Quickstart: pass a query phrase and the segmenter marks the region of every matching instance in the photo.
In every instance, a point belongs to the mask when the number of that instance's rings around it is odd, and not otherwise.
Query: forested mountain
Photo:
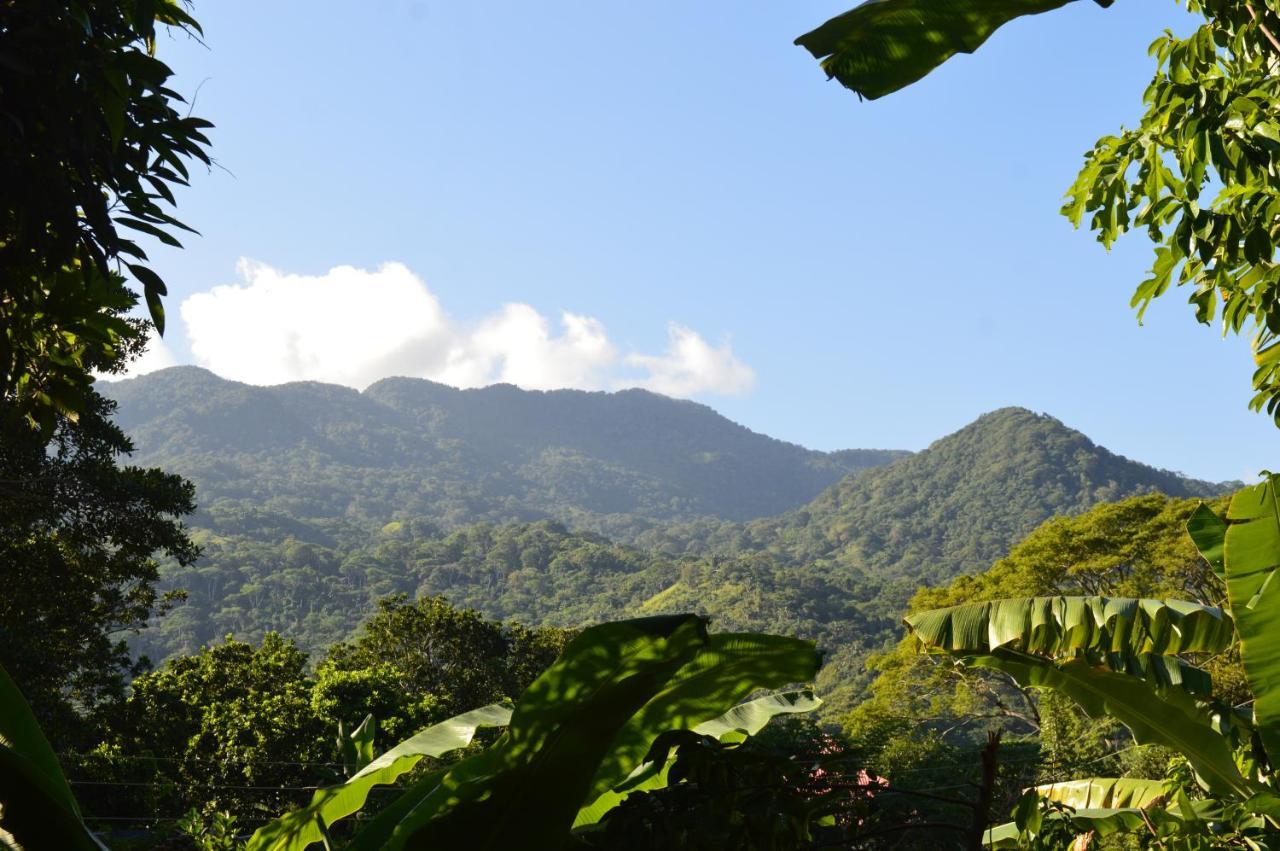
[[[695,610],[712,616],[719,628],[764,630],[818,637],[831,652],[825,687],[857,683],[863,654],[893,636],[900,613],[914,589],[985,569],[1041,522],[1111,500],[1155,490],[1174,496],[1213,496],[1223,489],[1119,457],[1053,418],[1016,408],[996,410],[917,454],[848,474],[801,507],[744,523],[713,517],[659,526],[661,493],[670,516],[688,510],[756,511],[843,465],[884,459],[889,453],[822,455],[752,434],[704,408],[649,394],[527,393],[507,386],[463,392],[418,380],[384,380],[364,393],[313,383],[261,388],[226,382],[202,370],[179,368],[114,386],[120,421],[138,442],[143,460],[193,475],[205,508],[194,525],[206,555],[195,567],[165,569],[165,587],[185,589],[189,599],[144,635],[137,646],[157,657],[188,651],[229,632],[248,639],[276,629],[314,650],[343,639],[385,594],[438,595],[496,618],[568,627],[628,614]],[[601,534],[594,493],[616,513],[604,519],[632,535],[625,545]],[[653,512],[633,520],[628,505]],[[509,522],[460,524],[490,518]]]
[[[246,511],[280,515],[330,532],[336,522],[375,528],[392,519],[428,517],[446,527],[489,521],[556,519],[614,534],[631,534],[652,524],[704,517],[743,520],[776,514],[802,504],[851,471],[886,463],[907,453],[881,450],[812,451],[749,431],[702,405],[638,390],[609,393],[524,391],[506,384],[465,391],[420,379],[388,378],[363,391],[309,381],[264,388],[226,380],[197,367],[177,367],[101,387],[119,405],[117,421],[137,443],[136,462],[183,474],[196,482],[207,524],[217,522],[212,510],[230,501]]]
[[[846,477],[801,508],[745,524],[704,522],[655,530],[639,537],[642,545],[680,553],[768,551],[789,563],[832,562],[883,580],[907,580],[912,584],[933,584],[963,572],[981,571],[1047,518],[1081,512],[1098,503],[1152,491],[1174,496],[1210,496],[1223,492],[1227,485],[1204,482],[1129,460],[1093,443],[1088,437],[1049,416],[1013,407],[994,411],[914,455],[887,466]]]

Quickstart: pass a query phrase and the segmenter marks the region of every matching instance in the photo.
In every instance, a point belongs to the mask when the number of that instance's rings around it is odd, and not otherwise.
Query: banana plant
[[[796,39],[795,43],[810,52],[829,76],[866,99],[875,99],[903,88],[923,78],[958,52],[973,53],[1000,27],[1014,19],[1058,9],[1077,0],[869,0]],[[1100,7],[1109,7],[1114,0],[1094,0]]]
[[[69,851],[102,851],[106,848],[86,827],[70,787],[57,758],[25,699],[4,668],[0,665],[0,846],[35,851],[62,849]]]
[[[692,730],[724,740],[755,733],[776,714],[809,711],[818,701],[806,691],[775,694],[740,703],[755,691],[811,682],[821,660],[812,642],[772,635],[708,633],[706,621],[690,614],[607,623],[583,630],[509,710],[496,705],[437,725],[382,755],[342,785],[318,791],[310,805],[261,828],[250,841],[249,851],[297,851],[327,840],[330,826],[360,809],[374,785],[392,783],[425,756],[437,756],[468,743],[478,725],[506,726],[494,744],[453,764],[427,771],[356,832],[345,847],[351,851],[382,849],[564,847],[573,829],[588,830],[631,790],[656,788],[666,782],[665,766],[645,761],[654,738],[670,730]]]
[[[1058,806],[1049,818],[1068,820],[1083,833],[1148,829],[1163,837],[1206,830],[1209,822],[1228,823],[1243,834],[1273,829],[1280,818],[1280,800],[1272,767],[1280,763],[1280,584],[1274,581],[1280,566],[1280,478],[1268,473],[1263,482],[1234,494],[1224,519],[1202,506],[1191,518],[1187,530],[1209,564],[1225,578],[1230,611],[1183,601],[1112,599],[1097,597],[1049,597],[976,603],[914,614],[905,619],[908,628],[926,650],[954,655],[962,663],[1004,672],[1024,687],[1055,690],[1073,699],[1091,718],[1111,717],[1126,725],[1138,743],[1162,744],[1183,754],[1208,798],[1192,801],[1183,791],[1146,781],[1096,777],[1029,791],[1027,800]],[[1255,701],[1248,717],[1213,701],[1209,674],[1186,661],[1181,654],[1217,654],[1237,642]],[[992,829],[986,837],[990,847],[1015,847],[1039,829],[1040,819],[1020,805],[1016,822]]]

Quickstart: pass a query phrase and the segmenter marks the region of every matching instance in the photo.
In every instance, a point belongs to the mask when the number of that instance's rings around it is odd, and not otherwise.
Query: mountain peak
[[[1050,517],[1081,512],[1100,502],[1156,491],[1175,497],[1216,496],[1223,487],[1142,464],[1112,453],[1052,416],[1013,406],[991,411],[919,452],[890,465],[854,472],[806,505],[776,521],[759,521],[789,540],[792,555],[802,561],[830,559],[861,570],[928,583],[989,566],[1015,542]]]

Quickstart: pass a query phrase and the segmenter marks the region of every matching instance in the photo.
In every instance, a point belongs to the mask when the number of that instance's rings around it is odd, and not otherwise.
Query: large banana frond
[[[753,691],[812,680],[820,659],[812,643],[777,636],[735,635],[708,636],[703,620],[686,615],[611,623],[583,630],[566,648],[559,660],[530,686],[516,706],[508,729],[493,747],[412,785],[403,797],[368,823],[348,846],[349,851],[409,848],[469,848],[558,847],[564,843],[581,805],[621,782],[643,759],[654,737],[669,729],[690,729],[719,715]]]
[[[1168,797],[1164,781],[1130,778],[1090,778],[1038,786],[1034,789],[1038,796],[1076,809],[1104,809],[1145,808],[1162,802]]]
[[[0,665],[0,846],[7,847],[14,842],[19,849],[40,850],[97,851],[105,848],[86,828],[69,785],[54,752],[20,691]]]
[[[1240,491],[1233,496],[1228,512],[1224,551],[1225,576],[1231,607],[1240,637],[1243,662],[1254,697],[1255,722],[1273,764],[1280,762],[1280,583],[1275,579],[1280,563],[1280,506],[1276,476],[1268,475],[1263,483]]]
[[[469,745],[479,728],[504,726],[510,721],[511,709],[505,705],[494,704],[456,716],[423,730],[375,759],[342,784],[317,790],[306,807],[290,812],[257,830],[249,840],[246,851],[300,851],[312,844],[324,841],[328,829],[336,822],[358,811],[365,803],[374,786],[392,784],[425,757],[437,757]]]
[[[1019,651],[1001,648],[990,654],[972,656],[968,663],[1008,673],[1022,686],[1051,689],[1072,699],[1092,718],[1111,717],[1127,726],[1138,743],[1165,745],[1184,755],[1212,793],[1247,798],[1266,789],[1244,778],[1235,763],[1231,746],[1226,738],[1215,730],[1211,716],[1186,693],[1176,689],[1159,690],[1142,680],[1076,659],[1055,662]]]
[[[1187,652],[1218,652],[1229,646],[1234,636],[1232,621],[1221,609],[1183,601],[1123,598],[1057,596],[1010,599],[972,603],[911,614],[904,620],[913,633],[927,646],[958,653],[980,653],[1004,647],[1055,659],[1086,651],[1138,657],[1145,654],[1169,655]]]
[[[771,719],[781,714],[807,713],[816,709],[823,702],[808,690],[768,695],[739,705],[723,715],[694,727],[693,732],[727,742],[743,736],[753,736],[766,726]],[[633,792],[661,789],[667,785],[668,760],[660,765],[655,762],[649,762],[639,766],[622,782],[601,794],[579,811],[574,823],[575,828],[597,823],[606,813]]]
[[[958,52],[973,53],[997,28],[1016,18],[1060,8],[1073,0],[869,0],[797,39],[795,43],[810,51],[830,77],[864,97],[874,99],[898,90],[922,78]],[[1096,0],[1103,7],[1111,5],[1112,0]]]

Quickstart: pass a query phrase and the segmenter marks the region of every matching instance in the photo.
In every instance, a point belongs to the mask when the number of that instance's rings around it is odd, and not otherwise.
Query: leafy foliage
[[[1130,738],[1119,724],[1086,717],[1067,697],[1022,688],[999,672],[954,665],[949,658],[918,653],[918,640],[907,636],[893,649],[873,657],[867,699],[842,717],[845,728],[864,753],[865,765],[898,786],[913,788],[947,785],[950,777],[970,770],[974,753],[986,729],[995,724],[1005,729],[1012,744],[1024,736],[1030,749],[1024,765],[1009,765],[1005,776],[1015,798],[1024,786],[1108,772],[1136,778],[1162,778],[1171,751],[1156,747],[1125,747]],[[1178,597],[1209,606],[1225,606],[1225,588],[1183,529],[1199,512],[1200,502],[1152,494],[1099,505],[1079,516],[1054,519],[1042,525],[982,574],[958,577],[947,585],[919,591],[909,606],[917,612],[1000,598],[1086,595]],[[1186,658],[1209,670],[1216,695],[1234,704],[1251,698],[1236,650],[1217,655],[1192,654]],[[1212,504],[1225,510],[1225,500]]]
[[[0,127],[0,185],[7,187],[0,213],[0,328],[0,397],[16,401],[22,414],[51,431],[57,413],[78,414],[86,405],[91,370],[115,360],[121,349],[142,336],[143,327],[119,316],[137,300],[118,273],[126,270],[141,287],[155,327],[163,332],[165,284],[148,265],[144,250],[121,232],[133,231],[178,246],[173,230],[190,230],[165,210],[175,203],[172,188],[187,182],[189,160],[210,163],[204,130],[212,125],[177,109],[183,99],[166,85],[172,71],[154,56],[157,32],[174,29],[198,36],[201,28],[177,0],[65,0],[61,2],[6,4],[0,14],[0,91],[4,92],[6,119]]]
[[[205,814],[226,810],[250,821],[306,801],[312,788],[342,782],[350,763],[335,744],[335,730],[373,715],[379,741],[406,739],[455,715],[518,696],[555,658],[565,639],[558,631],[530,629],[482,620],[475,612],[454,610],[436,598],[410,602],[388,599],[355,641],[333,647],[313,670],[306,652],[271,632],[258,645],[229,639],[190,655],[172,659],[159,669],[136,678],[125,706],[111,716],[104,742],[77,759],[77,775],[97,783],[80,791],[89,814],[177,812],[195,807]]]
[[[0,402],[0,581],[6,590],[0,598],[0,658],[27,696],[50,737],[62,747],[92,738],[93,716],[124,695],[125,680],[136,668],[121,634],[141,629],[163,602],[157,591],[158,569],[153,555],[166,557],[179,566],[191,565],[199,554],[178,519],[193,509],[193,487],[181,478],[156,470],[116,464],[133,446],[110,420],[113,404],[91,393],[78,421],[60,420],[48,442],[21,422],[17,406]]]

